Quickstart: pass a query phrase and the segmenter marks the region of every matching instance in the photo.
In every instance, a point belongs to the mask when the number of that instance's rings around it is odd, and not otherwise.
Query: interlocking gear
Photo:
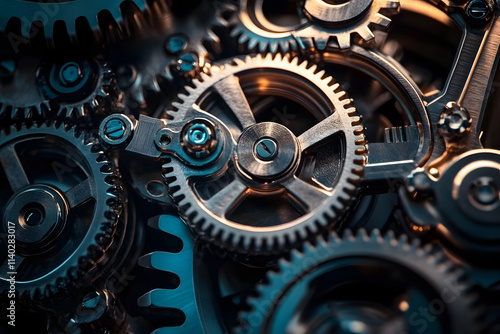
[[[128,41],[110,47],[109,54],[117,70],[120,87],[126,91],[129,98],[142,105],[146,103],[145,96],[148,91],[160,92],[160,80],[171,81],[175,78],[171,68],[176,68],[183,74],[189,75],[207,70],[210,56],[205,44],[209,44],[214,49],[220,48],[220,39],[213,31],[213,27],[226,27],[228,23],[222,14],[234,10],[232,6],[218,0],[216,1],[202,1],[186,18],[179,18],[172,14],[168,8],[164,8],[160,17],[160,28],[150,31],[147,37],[138,40]],[[188,57],[192,57],[192,61],[190,63]]]
[[[220,68],[194,82],[194,87],[186,87],[188,94],[178,96],[184,102],[175,104],[176,111],[168,114],[172,126],[176,123],[185,124],[183,132],[191,135],[180,135],[181,146],[188,140],[202,147],[210,144],[213,148],[211,155],[192,158],[188,163],[186,158],[171,156],[165,167],[165,176],[170,188],[172,198],[176,202],[180,212],[201,237],[226,249],[246,253],[266,254],[280,252],[296,245],[301,241],[326,230],[338,221],[354,196],[362,175],[365,154],[363,129],[353,107],[338,84],[306,62],[269,55],[234,59],[233,63],[224,64]],[[206,112],[213,115],[211,121],[200,121]],[[286,110],[293,107],[293,116]],[[280,111],[277,106],[285,108]]]
[[[88,119],[97,114],[106,112],[121,99],[121,93],[116,84],[115,75],[106,63],[91,58],[69,57],[64,61],[47,60],[43,61],[38,57],[25,56],[20,58],[20,66],[16,71],[12,80],[0,83],[0,119],[4,126],[14,123],[21,123],[27,120],[42,120],[62,119],[81,120]]]
[[[249,298],[247,302],[251,309],[241,313],[241,324],[236,333],[281,333],[285,332],[302,333],[322,332],[371,333],[402,333],[415,332],[450,333],[478,333],[480,329],[480,314],[475,305],[477,297],[472,290],[472,285],[464,280],[463,270],[452,263],[444,254],[430,246],[421,247],[418,241],[409,243],[404,235],[397,240],[392,232],[383,237],[376,229],[370,236],[362,229],[354,237],[348,229],[341,240],[335,233],[326,242],[320,238],[315,245],[305,244],[303,251],[293,251],[290,260],[279,261],[279,272],[270,271],[265,282],[257,286],[257,295]]]
[[[0,14],[0,31],[5,31],[8,39],[14,47],[29,43],[29,39],[42,34],[50,44],[56,35],[64,38],[65,33],[72,38],[82,36],[88,38],[87,32],[97,32],[100,28],[104,28],[106,33],[114,29],[113,36],[126,35],[130,26],[137,25],[137,21],[143,19],[137,12],[146,10],[146,0],[133,0],[129,1],[119,0],[85,0],[31,1],[12,2],[8,0],[1,1],[3,10]]]
[[[297,1],[297,14],[289,25],[274,24],[266,16],[263,0],[241,0],[238,16],[231,19],[234,27],[231,33],[232,37],[237,37],[240,44],[246,45],[248,49],[263,52],[269,51],[273,53],[280,51],[285,52],[313,48],[323,50],[328,47],[338,48],[343,50],[351,47],[354,35],[364,42],[373,44],[375,37],[371,29],[378,28],[387,28],[391,22],[390,16],[399,12],[399,0],[365,0],[347,1],[338,3],[321,0],[313,0]]]
[[[70,287],[88,283],[98,275],[97,268],[105,258],[104,254],[114,240],[118,217],[121,210],[120,192],[121,188],[112,164],[107,159],[97,143],[85,133],[77,133],[74,128],[66,129],[62,126],[44,125],[39,126],[23,127],[19,130],[11,129],[10,133],[0,132],[0,163],[2,222],[2,233],[15,232],[15,260],[11,262],[6,251],[2,253],[0,282],[2,291],[9,289],[7,272],[16,272],[16,290],[18,295],[30,298],[40,298],[50,296]]]

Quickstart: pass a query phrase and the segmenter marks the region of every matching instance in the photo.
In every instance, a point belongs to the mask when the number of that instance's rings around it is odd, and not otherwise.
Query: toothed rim
[[[110,14],[113,20],[120,25],[120,32],[127,36],[128,27],[124,23],[124,16],[127,14],[119,7],[124,3],[132,3],[141,11],[145,10],[147,6],[146,0],[110,0],[106,1],[102,0],[68,1],[46,3],[22,2],[17,7],[11,8],[11,14],[0,16],[0,28],[4,31],[9,22],[14,19],[20,20],[22,38],[30,40],[30,29],[32,24],[37,20],[44,20],[43,25],[44,35],[47,41],[51,41],[54,35],[54,31],[56,22],[60,22],[64,23],[58,29],[64,27],[66,33],[71,37],[77,36],[77,20],[84,20],[81,24],[88,25],[95,32],[101,27],[107,25],[107,21],[99,18],[99,14],[106,13]],[[36,28],[41,29],[38,25]]]
[[[194,87],[186,87],[187,93],[178,95],[181,102],[173,104],[177,111],[169,112],[169,117],[182,119],[183,113],[195,103],[199,97],[216,82],[230,75],[249,70],[266,68],[283,70],[300,75],[313,84],[327,97],[334,107],[335,112],[339,114],[345,130],[345,148],[344,166],[331,196],[318,208],[314,214],[308,214],[299,218],[293,226],[288,226],[272,231],[249,231],[230,226],[217,220],[200,204],[190,188],[182,172],[184,165],[173,157],[164,166],[164,175],[169,185],[170,195],[177,206],[181,215],[193,228],[200,237],[223,248],[245,254],[257,253],[262,254],[280,253],[296,246],[296,244],[328,229],[334,222],[340,218],[354,197],[363,174],[365,155],[365,140],[360,118],[355,115],[355,108],[347,106],[351,103],[351,99],[343,99],[345,92],[340,90],[340,86],[333,81],[332,77],[325,77],[325,71],[317,71],[316,65],[311,66],[305,61],[300,63],[298,58],[290,59],[279,55],[273,56],[269,55],[233,59],[233,63],[225,64],[223,69],[216,70],[210,75],[202,75],[200,80],[193,82]]]
[[[363,19],[347,25],[341,28],[329,28],[323,27],[311,21],[307,25],[299,27],[295,30],[277,33],[265,32],[270,36],[264,36],[258,33],[262,30],[254,25],[251,20],[242,20],[240,14],[234,16],[231,21],[234,26],[230,34],[232,37],[237,38],[238,43],[245,46],[247,50],[256,50],[261,53],[266,52],[276,53],[277,52],[287,52],[314,47],[321,50],[325,49],[331,37],[337,40],[339,49],[348,49],[352,44],[351,35],[356,34],[367,43],[375,38],[371,29],[376,29],[387,28],[391,22],[390,17],[382,14],[382,10],[395,11],[399,11],[399,0],[373,0],[367,12],[363,15]],[[327,34],[327,37],[319,38],[320,34]]]
[[[198,29],[204,33],[199,40],[193,40],[191,35],[189,40],[187,50],[193,51],[197,52],[200,60],[202,60],[201,53],[206,58],[210,55],[205,47],[203,42],[211,42],[220,44],[220,39],[212,29],[216,27],[227,27],[229,23],[222,15],[227,12],[233,12],[237,9],[230,4],[218,0],[204,1],[197,10],[202,12],[203,16],[212,16],[204,29]],[[148,69],[154,69],[150,72],[140,71],[142,75],[141,83],[135,83],[130,87],[126,89],[133,100],[141,104],[146,103],[145,97],[148,90],[152,91],[156,93],[160,93],[161,89],[159,80],[160,78],[166,81],[172,81],[174,78],[171,67],[179,55],[169,55],[165,53],[163,43],[161,46],[163,56],[162,60],[155,59],[156,63],[152,66],[148,66]],[[168,35],[183,34],[187,32],[176,27],[175,17],[172,17],[171,27]],[[158,72],[152,73],[154,71]]]
[[[94,213],[92,223],[78,248],[71,254],[69,258],[50,273],[40,278],[26,282],[16,282],[16,290],[19,297],[27,297],[32,299],[49,297],[70,287],[88,274],[103,259],[103,255],[113,240],[121,207],[121,187],[119,183],[115,168],[107,158],[96,140],[84,133],[75,131],[75,127],[67,128],[63,125],[59,126],[55,124],[44,124],[37,126],[28,126],[24,125],[18,130],[12,126],[10,133],[6,134],[5,130],[0,130],[0,146],[19,138],[40,135],[49,135],[57,137],[74,147],[86,161],[93,175],[97,191]],[[87,268],[90,262],[91,268]],[[2,278],[0,282],[6,282]]]
[[[396,238],[392,230],[383,237],[378,229],[369,234],[361,228],[355,235],[349,230],[345,231],[342,237],[333,232],[327,241],[320,237],[314,245],[308,242],[304,246],[303,251],[294,250],[291,254],[291,260],[280,260],[277,270],[268,271],[265,281],[256,287],[256,295],[248,298],[246,303],[252,310],[240,312],[239,317],[240,325],[235,332],[241,334],[265,333],[264,327],[276,305],[292,286],[305,275],[311,273],[323,264],[339,259],[350,257],[378,258],[395,263],[410,270],[425,280],[440,296],[451,289],[456,289],[456,299],[446,304],[449,315],[449,319],[453,328],[452,333],[477,333],[481,329],[480,318],[483,310],[477,308],[478,297],[473,291],[473,286],[466,281],[464,269],[455,264],[440,251],[431,245],[421,245],[418,239],[410,243],[406,235]]]
[[[9,105],[0,101],[0,119],[5,120],[4,128],[15,122],[21,122],[33,120],[67,120],[71,119],[76,120],[82,120],[106,105],[108,102],[112,103],[118,99],[120,94],[119,89],[117,86],[114,74],[108,64],[95,60],[99,70],[98,77],[94,90],[84,99],[76,103],[66,104],[63,103],[52,106],[49,100],[30,106],[15,106]]]

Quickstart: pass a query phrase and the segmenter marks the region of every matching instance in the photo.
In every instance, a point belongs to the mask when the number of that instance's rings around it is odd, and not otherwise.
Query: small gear
[[[399,0],[359,0],[336,3],[320,0],[306,0],[302,2],[298,1],[294,23],[286,26],[275,25],[266,18],[264,6],[264,1],[254,0],[241,0],[239,14],[232,21],[234,28],[230,34],[234,37],[238,37],[239,44],[247,44],[247,48],[251,50],[255,48],[260,52],[270,51],[274,53],[278,51],[287,52],[302,49],[314,48],[322,50],[328,47],[333,47],[341,49],[350,49],[352,42],[352,35],[357,35],[365,42],[373,42],[375,37],[371,29],[379,27],[387,28],[391,21],[389,16],[399,11]]]
[[[365,152],[363,130],[360,119],[339,85],[317,68],[299,60],[270,55],[238,58],[194,82],[194,87],[186,87],[188,95],[179,95],[182,102],[174,105],[177,110],[167,114],[171,126],[177,122],[184,125],[179,143],[192,161],[211,160],[203,168],[196,162],[188,162],[173,155],[165,165],[165,175],[173,199],[183,216],[201,237],[229,250],[262,255],[281,252],[314,235],[326,230],[340,218],[354,196],[362,176]],[[200,120],[206,113],[213,114],[215,119],[208,121]],[[194,110],[200,115],[190,119],[187,115]],[[203,148],[193,153],[191,147]]]
[[[278,272],[270,270],[265,281],[257,287],[257,294],[247,300],[250,310],[240,313],[241,324],[236,333],[331,333],[335,332],[350,333],[479,333],[481,312],[476,305],[477,297],[464,277],[463,270],[448,259],[443,253],[429,245],[421,247],[418,240],[409,244],[404,235],[397,240],[392,232],[383,237],[377,229],[369,235],[362,229],[354,236],[348,229],[341,240],[336,234],[332,234],[328,241],[321,239],[314,245],[306,244],[302,252],[293,251],[290,260],[280,260]]]
[[[15,253],[5,251],[1,261],[1,291],[8,289],[10,275],[15,275],[17,297],[45,298],[70,288],[87,284],[99,274],[97,268],[107,257],[103,255],[118,236],[115,232],[121,208],[121,187],[113,166],[104,155],[96,141],[82,132],[77,133],[74,128],[44,124],[40,126],[23,126],[19,130],[12,128],[9,134],[0,131],[0,176],[1,180],[0,201],[2,212],[2,233],[15,236]]]
[[[84,119],[106,111],[117,103],[121,97],[121,93],[117,87],[114,74],[106,63],[89,58],[71,58],[67,61],[42,61],[39,57],[23,56],[18,59],[20,65],[11,80],[0,83],[1,90],[0,97],[0,118],[4,126],[29,120],[62,119]]]
[[[234,7],[221,1],[203,1],[186,17],[178,18],[167,8],[158,11],[163,13],[159,19],[159,27],[142,38],[124,43],[111,46],[109,50],[110,56],[118,74],[119,86],[126,91],[128,96],[141,105],[145,104],[145,96],[148,91],[160,92],[160,81],[171,81],[175,78],[171,68],[176,67],[181,74],[191,75],[206,70],[209,60],[209,52],[205,46],[209,44],[211,48],[216,49],[220,48],[220,41],[218,36],[213,32],[212,27],[226,27],[229,23],[224,19],[223,14],[229,11],[235,11]]]
[[[138,24],[137,20],[143,19],[137,13],[144,11],[147,6],[145,0],[133,0],[129,1],[119,0],[83,0],[37,1],[25,1],[13,3],[7,0],[2,0],[2,4],[4,9],[0,15],[0,31],[5,31],[8,41],[17,49],[24,44],[29,44],[31,39],[35,36],[42,35],[49,43],[53,42],[56,35],[62,36],[63,41],[65,35],[71,38],[78,37],[88,38],[88,32],[96,32],[99,28],[115,30],[114,36],[127,34],[131,27]]]
[[[138,305],[143,308],[166,309],[173,309],[181,311],[185,317],[183,323],[157,329],[153,333],[185,333],[189,332],[198,333],[212,333],[221,332],[221,325],[213,312],[215,298],[209,298],[214,290],[209,283],[208,276],[205,271],[201,257],[198,252],[199,246],[195,241],[187,226],[177,216],[162,215],[149,220],[148,225],[166,236],[166,240],[179,239],[182,243],[182,249],[178,252],[168,251],[156,251],[145,255],[139,258],[139,263],[142,267],[175,274],[179,279],[179,285],[175,288],[158,288],[148,292],[138,299]],[[179,267],[179,263],[184,264]]]

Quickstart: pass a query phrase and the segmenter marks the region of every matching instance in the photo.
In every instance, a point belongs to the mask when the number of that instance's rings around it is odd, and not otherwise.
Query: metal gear
[[[354,236],[348,229],[342,238],[333,233],[327,242],[320,238],[315,245],[306,244],[302,252],[293,250],[290,260],[280,260],[278,272],[270,271],[265,282],[257,286],[257,295],[249,298],[247,302],[251,309],[241,313],[241,324],[236,333],[333,333],[409,333],[418,332],[447,333],[478,333],[480,328],[480,312],[475,304],[477,298],[472,290],[472,285],[465,280],[463,270],[454,264],[442,253],[429,245],[422,247],[418,241],[409,243],[404,235],[397,240],[392,232],[383,237],[377,229],[369,235],[362,229]]]
[[[28,44],[32,37],[44,34],[46,41],[52,41],[57,33],[61,36],[67,35],[73,38],[88,31],[96,31],[101,27],[108,29],[118,29],[117,34],[126,34],[130,26],[137,23],[130,21],[139,19],[136,11],[144,11],[147,5],[145,0],[133,0],[129,1],[119,0],[99,0],[73,1],[69,0],[55,1],[31,1],[13,2],[5,0],[0,3],[4,9],[0,15],[0,31],[6,31],[6,35],[11,44],[16,48],[23,44]]]
[[[90,283],[98,274],[97,267],[107,259],[105,253],[117,236],[115,232],[121,208],[121,189],[114,167],[107,159],[95,140],[84,133],[62,126],[44,124],[39,126],[23,127],[18,130],[12,128],[9,134],[0,131],[0,164],[2,221],[2,233],[15,236],[15,252],[4,252],[1,261],[1,291],[8,289],[10,274],[15,276],[17,296],[31,298],[44,298],[73,287],[77,287]],[[2,248],[7,248],[7,243],[3,243]]]
[[[121,98],[121,93],[117,86],[114,74],[106,63],[89,58],[80,59],[69,57],[67,61],[43,61],[38,57],[24,56],[19,59],[21,66],[16,70],[12,79],[8,81],[0,83],[0,119],[4,127],[14,123],[21,123],[28,120],[64,119],[81,120],[106,111],[117,103]]]
[[[174,104],[177,111],[168,113],[168,125],[174,127],[176,123],[184,126],[179,144],[188,156],[184,158],[172,154],[164,167],[171,195],[181,214],[201,237],[229,250],[262,255],[281,252],[316,234],[323,232],[341,217],[355,194],[362,176],[365,152],[363,130],[360,119],[338,84],[306,62],[270,55],[238,58],[194,82],[194,87],[186,87],[188,95],[179,95],[182,102]],[[296,114],[290,122],[287,102]],[[285,107],[281,113],[275,108],[274,101]],[[187,141],[198,144],[193,153]],[[211,113],[211,119],[205,122],[199,119]]]
[[[269,51],[273,53],[278,51],[287,52],[299,49],[307,49],[314,48],[323,50],[328,47],[338,48],[342,50],[350,48],[352,43],[352,35],[356,35],[366,43],[372,43],[375,38],[372,28],[387,28],[391,21],[389,16],[399,11],[399,0],[360,0],[337,3],[332,3],[322,0],[311,0],[297,1],[297,13],[294,24],[285,26],[274,24],[266,18],[263,0],[241,0],[238,16],[231,19],[234,27],[230,35],[237,37],[240,44],[246,44],[249,50],[257,49],[260,53]]]
[[[220,332],[222,327],[214,312],[215,299],[211,295],[214,289],[209,284],[208,276],[205,271],[202,259],[198,250],[200,246],[194,239],[187,226],[177,216],[163,215],[149,219],[148,225],[168,237],[180,239],[182,243],[182,249],[178,252],[155,251],[139,258],[139,265],[146,268],[172,273],[178,276],[180,283],[175,289],[157,288],[141,296],[137,301],[139,306],[145,308],[162,308],[180,310],[186,317],[181,325],[159,328],[152,333],[156,334],[169,333],[178,334],[190,332],[195,333],[213,333]],[[177,265],[183,263],[182,267]]]
[[[223,14],[234,9],[231,5],[218,0],[216,1],[203,1],[186,17],[180,18],[173,15],[168,7],[158,10],[163,13],[159,18],[161,27],[150,32],[147,37],[111,46],[109,50],[109,56],[115,66],[119,81],[119,86],[126,91],[128,96],[134,101],[142,105],[146,104],[145,97],[147,91],[160,92],[160,80],[171,81],[175,78],[171,68],[176,66],[180,72],[189,75],[201,71],[205,71],[209,60],[209,52],[205,46],[206,42],[216,49],[220,47],[219,37],[213,32],[212,27],[226,27],[229,23],[224,19]],[[192,61],[189,65],[184,57],[192,55]]]

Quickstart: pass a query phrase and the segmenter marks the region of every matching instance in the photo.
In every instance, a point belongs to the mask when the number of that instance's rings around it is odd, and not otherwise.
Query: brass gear
[[[362,177],[365,154],[363,128],[354,108],[349,106],[351,101],[332,79],[306,62],[271,54],[264,56],[237,58],[213,71],[211,75],[204,75],[190,87],[186,88],[188,94],[178,96],[183,101],[174,104],[176,111],[168,113],[169,122],[189,122],[185,115],[192,110],[208,109],[225,103],[230,109],[215,111],[216,117],[222,117],[225,133],[230,139],[226,141],[219,158],[210,165],[201,168],[191,165],[172,155],[164,166],[164,172],[173,199],[176,203],[182,216],[202,238],[222,248],[246,254],[263,255],[282,252],[315,235],[328,229],[341,217],[356,193],[357,187]],[[285,126],[277,120],[255,122],[262,117],[268,117],[270,113],[253,111],[245,95],[245,90],[269,97],[289,97],[299,102],[302,115],[315,114],[313,124],[295,134]],[[279,134],[276,140],[281,146],[276,159],[254,170],[250,161],[245,165],[244,161],[254,150],[245,146],[248,133],[261,131],[261,127],[274,129]],[[266,204],[270,201],[278,201],[283,207],[267,211]],[[259,174],[273,166],[277,166],[287,160],[280,171],[271,170],[269,175]],[[295,146],[296,158],[286,155],[290,145]],[[324,149],[332,149],[331,156],[322,161]],[[213,102],[214,95],[220,95],[225,102]],[[233,212],[237,212],[242,215],[234,219]],[[339,168],[330,168],[329,162]],[[304,123],[299,118],[296,124]]]

